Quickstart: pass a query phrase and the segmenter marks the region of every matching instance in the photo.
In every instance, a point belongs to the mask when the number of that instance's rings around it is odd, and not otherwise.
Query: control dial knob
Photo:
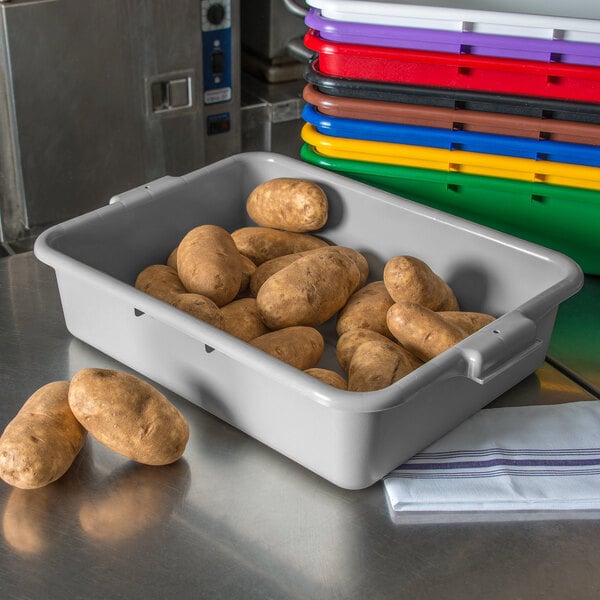
[[[206,16],[208,21],[213,25],[219,25],[224,19],[226,15],[226,11],[224,6],[220,3],[214,3],[209,6],[207,10]]]

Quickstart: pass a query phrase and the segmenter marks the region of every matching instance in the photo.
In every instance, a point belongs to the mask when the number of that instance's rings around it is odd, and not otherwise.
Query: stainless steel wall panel
[[[55,0],[44,2],[13,2],[0,4],[2,34],[0,87],[3,101],[0,110],[0,164],[3,174],[0,184],[0,209],[6,238],[13,239],[34,230],[104,205],[114,193],[167,174],[179,175],[239,151],[241,146],[239,66],[239,0],[223,0],[223,4],[231,7],[231,43],[230,50],[231,92],[228,101],[204,104],[202,8],[207,1],[131,0]],[[162,112],[152,111],[150,88],[153,81],[180,78],[189,80],[190,106]],[[208,117],[226,114],[226,127],[214,133],[207,128]]]

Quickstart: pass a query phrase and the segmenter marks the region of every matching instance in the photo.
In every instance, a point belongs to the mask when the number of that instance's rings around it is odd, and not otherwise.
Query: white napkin
[[[450,513],[458,511],[568,511],[600,509],[600,401],[584,401],[553,405],[484,409],[385,477],[384,486],[392,513],[432,511]]]

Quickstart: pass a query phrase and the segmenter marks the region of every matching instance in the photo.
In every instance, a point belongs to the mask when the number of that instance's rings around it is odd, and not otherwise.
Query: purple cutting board
[[[310,8],[304,23],[309,27],[318,31],[321,38],[329,41],[387,47],[488,56],[594,66],[600,66],[600,44],[566,41],[459,32],[338,21],[323,17],[318,9]]]

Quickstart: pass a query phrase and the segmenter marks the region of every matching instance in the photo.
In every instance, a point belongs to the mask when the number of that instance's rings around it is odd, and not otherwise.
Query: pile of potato
[[[219,226],[208,224],[195,227],[187,233],[162,264],[150,265],[139,273],[135,283],[137,288],[202,320],[337,388],[352,391],[371,391],[385,388],[494,319],[488,314],[461,311],[453,291],[425,262],[413,256],[393,256],[385,265],[382,280],[369,282],[369,266],[365,257],[354,249],[332,245],[314,234],[327,224],[329,208],[325,192],[315,182],[290,178],[276,178],[258,185],[247,198],[246,211],[256,225],[229,232]],[[319,367],[326,343],[318,327],[336,317],[338,371]]]
[[[372,391],[387,387],[493,320],[489,314],[461,311],[452,289],[424,261],[412,256],[393,256],[385,264],[382,280],[369,281],[369,266],[365,257],[354,249],[332,245],[314,234],[327,224],[329,206],[325,192],[312,181],[279,177],[257,186],[246,200],[246,210],[256,225],[230,232],[212,223],[195,227],[187,233],[162,264],[149,265],[136,276],[136,288],[176,307],[341,390]],[[49,383],[31,395],[0,437],[0,477],[9,484],[24,489],[38,488],[58,479],[68,470],[84,443],[87,432],[110,449],[142,464],[163,465],[176,461],[183,454],[190,432],[184,417],[159,391],[131,374],[105,369],[83,369],[70,380]],[[337,335],[336,354],[340,371],[319,367],[326,343],[318,327],[334,317]]]
[[[150,465],[164,465],[173,463],[181,457],[188,442],[189,428],[185,419],[173,404],[153,386],[131,374],[109,369],[86,368],[77,372],[70,381],[54,381],[43,386],[31,395],[5,429],[0,439],[0,477],[8,484],[21,489],[36,489],[54,482],[67,472],[84,444],[88,433],[113,451],[139,463]]]

